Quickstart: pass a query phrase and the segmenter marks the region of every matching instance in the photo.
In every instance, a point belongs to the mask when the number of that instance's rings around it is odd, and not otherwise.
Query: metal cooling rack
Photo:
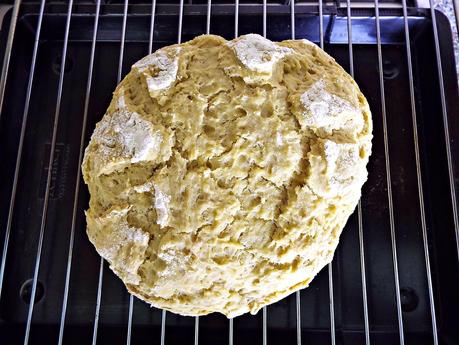
[[[384,8],[401,7],[404,30],[404,43],[407,65],[413,137],[411,143],[414,147],[418,200],[424,256],[424,262],[430,313],[432,344],[440,344],[437,316],[439,311],[436,306],[426,212],[422,161],[418,130],[417,105],[412,56],[407,3],[403,0],[400,5],[384,4]],[[384,168],[386,181],[395,297],[398,328],[398,344],[406,344],[398,261],[398,251],[392,189],[393,183],[389,145],[390,139],[386,116],[386,98],[380,20],[380,2],[376,0],[365,5],[375,11],[377,60],[379,75],[380,101],[382,118],[376,121],[382,121],[384,149]],[[57,344],[63,344],[70,290],[72,266],[74,262],[74,242],[81,191],[81,163],[88,133],[87,122],[93,82],[95,53],[97,48],[99,19],[102,7],[101,0],[96,0],[86,87],[75,184],[73,195],[72,218],[69,237],[64,290],[60,315],[59,330]],[[34,88],[34,79],[45,8],[45,0],[40,0],[30,70],[28,78],[8,210],[6,221],[0,270],[0,299],[4,297],[5,272],[8,264],[11,235],[21,169],[31,96]],[[61,115],[62,97],[66,63],[60,63],[57,96],[54,115],[40,225],[31,283],[27,316],[24,323],[25,330],[23,340],[24,345],[29,343],[35,303],[37,296],[40,269],[45,264],[42,260],[42,250],[44,245],[48,211],[57,143],[58,127]],[[452,206],[450,216],[453,220],[457,251],[459,256],[459,229],[453,156],[451,147],[452,139],[449,132],[450,123],[445,90],[439,35],[433,1],[430,0],[430,8],[441,104],[441,112],[443,124],[450,193],[448,197]],[[290,10],[290,38],[297,38],[295,26],[297,21],[295,12],[302,8],[317,8],[311,15],[319,15],[319,46],[325,48],[324,7],[335,6],[344,11],[347,22],[347,39],[349,66],[349,73],[354,77],[354,49],[352,35],[355,6],[348,0],[344,3],[288,3]],[[239,0],[232,4],[212,4],[212,0],[199,5],[201,11],[206,10],[205,33],[212,33],[212,14],[215,9],[234,11],[234,38],[239,34],[239,12],[241,8],[254,8],[262,11],[262,33],[266,38],[269,21],[269,13],[275,12],[278,4],[263,0],[263,4],[239,4]],[[360,201],[357,208],[361,300],[357,302],[362,305],[364,341],[367,345],[371,343],[367,278],[364,244],[364,226],[362,218],[362,205]],[[8,78],[15,78],[9,71],[16,28],[21,6],[21,0],[16,0],[13,5],[6,44],[0,82],[0,111],[3,110]],[[98,331],[102,297],[104,293],[104,259],[100,262],[92,331],[92,345],[98,343]],[[328,268],[329,319],[330,323],[329,338],[332,345],[338,344],[335,325],[334,267],[331,263]],[[119,48],[117,79],[118,84],[123,76],[123,65],[129,2],[124,0],[122,10],[121,38]],[[62,53],[62,61],[66,61],[73,10],[81,4],[69,0],[67,5]],[[296,344],[309,343],[307,339],[302,338],[301,297],[302,291],[295,293]],[[184,11],[193,11],[193,4],[184,4],[184,0],[180,0],[178,7],[178,43],[182,42],[182,34]],[[134,297],[129,295],[126,344],[131,344],[134,314]],[[148,54],[153,51],[154,34],[157,3],[153,0],[151,8]],[[268,329],[269,306],[262,309],[262,327],[260,335],[263,345],[269,344]],[[161,313],[160,344],[166,344],[166,322],[168,314],[164,309]],[[200,344],[200,317],[195,317],[194,322],[194,345]],[[228,328],[228,345],[234,345],[234,321],[230,318]],[[450,259],[458,261],[457,257]]]

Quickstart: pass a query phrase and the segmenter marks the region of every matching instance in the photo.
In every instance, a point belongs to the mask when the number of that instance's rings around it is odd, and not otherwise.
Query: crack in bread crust
[[[131,293],[157,307],[184,315],[203,315],[216,311],[232,317],[248,312],[255,313],[261,308],[307,286],[317,273],[331,261],[343,227],[356,206],[367,175],[366,166],[371,151],[372,125],[368,104],[355,82],[330,56],[313,44],[302,40],[273,43],[257,35],[242,36],[229,43],[219,36],[205,35],[183,44],[166,47],[142,61],[141,68],[135,66],[118,86],[103,120],[98,125],[85,152],[83,174],[91,195],[90,206],[86,214],[89,238],[101,256],[108,260],[112,269],[124,282]]]

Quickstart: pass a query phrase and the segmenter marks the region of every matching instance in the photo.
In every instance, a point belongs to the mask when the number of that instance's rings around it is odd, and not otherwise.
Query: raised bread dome
[[[331,261],[343,227],[359,200],[361,188],[367,177],[366,165],[371,151],[371,114],[366,100],[353,80],[333,59],[317,46],[306,40],[292,40],[275,43],[252,33],[228,42],[219,36],[205,35],[183,44],[165,47],[137,62],[116,89],[110,106],[94,131],[84,156],[83,173],[91,195],[89,210],[86,214],[88,236],[100,255],[110,263],[110,267],[123,281],[131,293],[157,307],[184,315],[202,315],[216,311],[232,317],[248,312],[255,313],[261,308],[307,286],[318,272]]]

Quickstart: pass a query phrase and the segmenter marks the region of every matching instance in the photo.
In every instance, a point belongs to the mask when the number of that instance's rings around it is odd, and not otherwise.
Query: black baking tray
[[[25,139],[0,308],[0,344],[23,344],[30,286],[36,257],[60,67],[67,7],[63,2],[46,5]],[[403,17],[400,9],[381,9],[382,49],[395,223],[405,337],[407,344],[432,344],[433,340],[421,228]],[[459,344],[459,271],[452,212],[440,94],[430,11],[409,8],[409,23],[425,206],[439,340],[440,344]],[[82,120],[95,8],[92,3],[76,3],[72,18],[48,211],[35,307],[29,344],[57,344],[64,288],[75,185]],[[391,246],[374,10],[354,8],[352,14],[355,79],[370,103],[374,122],[373,152],[368,166],[369,178],[363,189],[362,210],[371,344],[399,344],[399,339]],[[26,3],[20,10],[0,126],[0,244],[3,245],[35,30],[37,21],[38,3]],[[82,184],[80,191],[67,315],[64,337],[64,344],[91,344],[100,260],[85,234],[84,211],[88,204],[88,190]],[[348,221],[333,262],[334,298],[337,344],[365,344],[357,216],[356,212]],[[122,5],[104,4],[101,9],[86,141],[107,107],[116,84],[122,21]],[[328,273],[326,267],[301,294],[301,325],[303,344],[331,344]],[[126,344],[129,296],[120,280],[105,265],[98,344]],[[438,26],[453,158],[459,160],[459,101],[450,23],[442,13],[436,12]],[[147,54],[151,5],[136,4],[129,7],[122,74],[127,73],[134,62]],[[346,10],[334,5],[324,7],[325,48],[345,69],[349,69]],[[296,344],[295,295],[268,307],[268,344]],[[161,311],[135,299],[131,344],[160,344]],[[157,7],[153,49],[177,42],[178,5],[161,4]],[[200,318],[199,344],[228,344],[229,321],[219,314]],[[262,344],[262,312],[255,316],[245,315],[234,320],[234,344]],[[192,344],[194,340],[194,319],[167,313],[165,343],[170,344]],[[316,6],[296,6],[296,37],[319,42],[319,19]],[[290,39],[289,6],[268,7],[267,36],[272,40]],[[222,5],[214,7],[211,19],[211,32],[231,40],[234,34],[234,7]],[[187,5],[184,12],[183,42],[205,32],[205,5]],[[239,33],[262,32],[261,6],[240,6]],[[10,10],[3,20],[0,41],[3,53],[11,14]]]

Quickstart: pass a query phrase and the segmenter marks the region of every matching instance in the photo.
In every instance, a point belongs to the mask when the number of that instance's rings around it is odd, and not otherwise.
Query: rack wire
[[[402,0],[406,55],[408,68],[414,151],[415,155],[420,216],[431,321],[433,345],[438,345],[438,334],[428,239],[421,168],[412,60],[406,0]],[[375,28],[376,32],[379,80],[383,133],[392,258],[394,275],[399,339],[400,344],[405,344],[405,335],[401,303],[400,284],[397,250],[397,230],[395,226],[389,144],[389,136],[386,115],[386,102],[383,72],[383,60],[379,9],[380,5],[378,0],[374,0]],[[80,196],[81,168],[86,132],[89,105],[93,80],[94,64],[101,4],[101,0],[96,0],[92,38],[81,132],[73,202],[72,221],[69,240],[64,291],[60,321],[58,345],[62,345],[65,330],[72,263],[77,210]],[[34,308],[44,235],[46,228],[47,207],[50,194],[52,164],[54,157],[57,131],[61,109],[62,90],[73,5],[73,0],[69,0],[68,4],[57,95],[44,201],[33,276],[33,281],[25,328],[24,345],[28,345]],[[19,175],[20,170],[31,95],[34,84],[34,77],[45,6],[45,0],[41,0],[33,49],[16,161],[0,269],[0,298],[1,300]],[[437,68],[440,85],[441,105],[447,157],[449,182],[457,250],[459,259],[459,226],[450,133],[449,126],[437,25],[433,2],[430,0]],[[357,209],[362,305],[364,324],[365,344],[370,345],[371,341],[367,291],[364,243],[364,230],[362,218],[362,206],[359,201]],[[0,81],[0,112],[2,109],[9,70],[11,54],[21,0],[16,0],[14,3]],[[101,258],[100,263],[93,327],[92,344],[97,344],[98,328],[103,291],[104,262]],[[336,345],[333,273],[333,265],[328,265],[330,335],[331,344]],[[117,83],[121,82],[129,2],[124,0],[119,55]],[[350,0],[346,0],[348,52],[350,64],[349,73],[354,77],[354,66],[352,26],[352,6]],[[301,291],[295,294],[296,318],[296,345],[302,345],[301,320]],[[126,344],[131,345],[133,318],[135,312],[133,296],[130,295],[129,302]],[[149,54],[153,49],[156,7],[156,0],[151,2],[151,16],[148,49]],[[323,2],[319,0],[317,6],[319,17],[319,46],[324,49],[324,25]],[[262,345],[268,345],[268,307],[262,309]],[[180,0],[177,43],[181,43],[184,11],[184,0]],[[267,0],[262,1],[263,36],[267,37],[267,26],[269,21]],[[290,4],[291,38],[296,39],[295,24],[295,10],[298,5],[292,0]],[[234,1],[234,37],[239,35],[239,0]],[[167,313],[163,310],[161,316],[161,345],[165,345]],[[212,1],[207,0],[206,33],[211,33]],[[234,319],[229,319],[228,345],[234,344]],[[195,317],[194,327],[194,344],[199,345],[199,317]]]
[[[382,57],[380,24],[379,13],[378,0],[375,0],[375,11],[376,23],[377,41],[378,61],[380,92],[382,111],[383,134],[384,138],[384,145],[386,176],[388,202],[389,206],[389,218],[390,224],[391,244],[394,272],[396,297],[397,313],[399,333],[399,340],[401,345],[404,345],[404,332],[400,292],[400,286],[398,268],[398,264],[395,233],[394,216],[392,191],[392,187],[388,139],[386,113],[384,80],[381,72],[383,69]]]

